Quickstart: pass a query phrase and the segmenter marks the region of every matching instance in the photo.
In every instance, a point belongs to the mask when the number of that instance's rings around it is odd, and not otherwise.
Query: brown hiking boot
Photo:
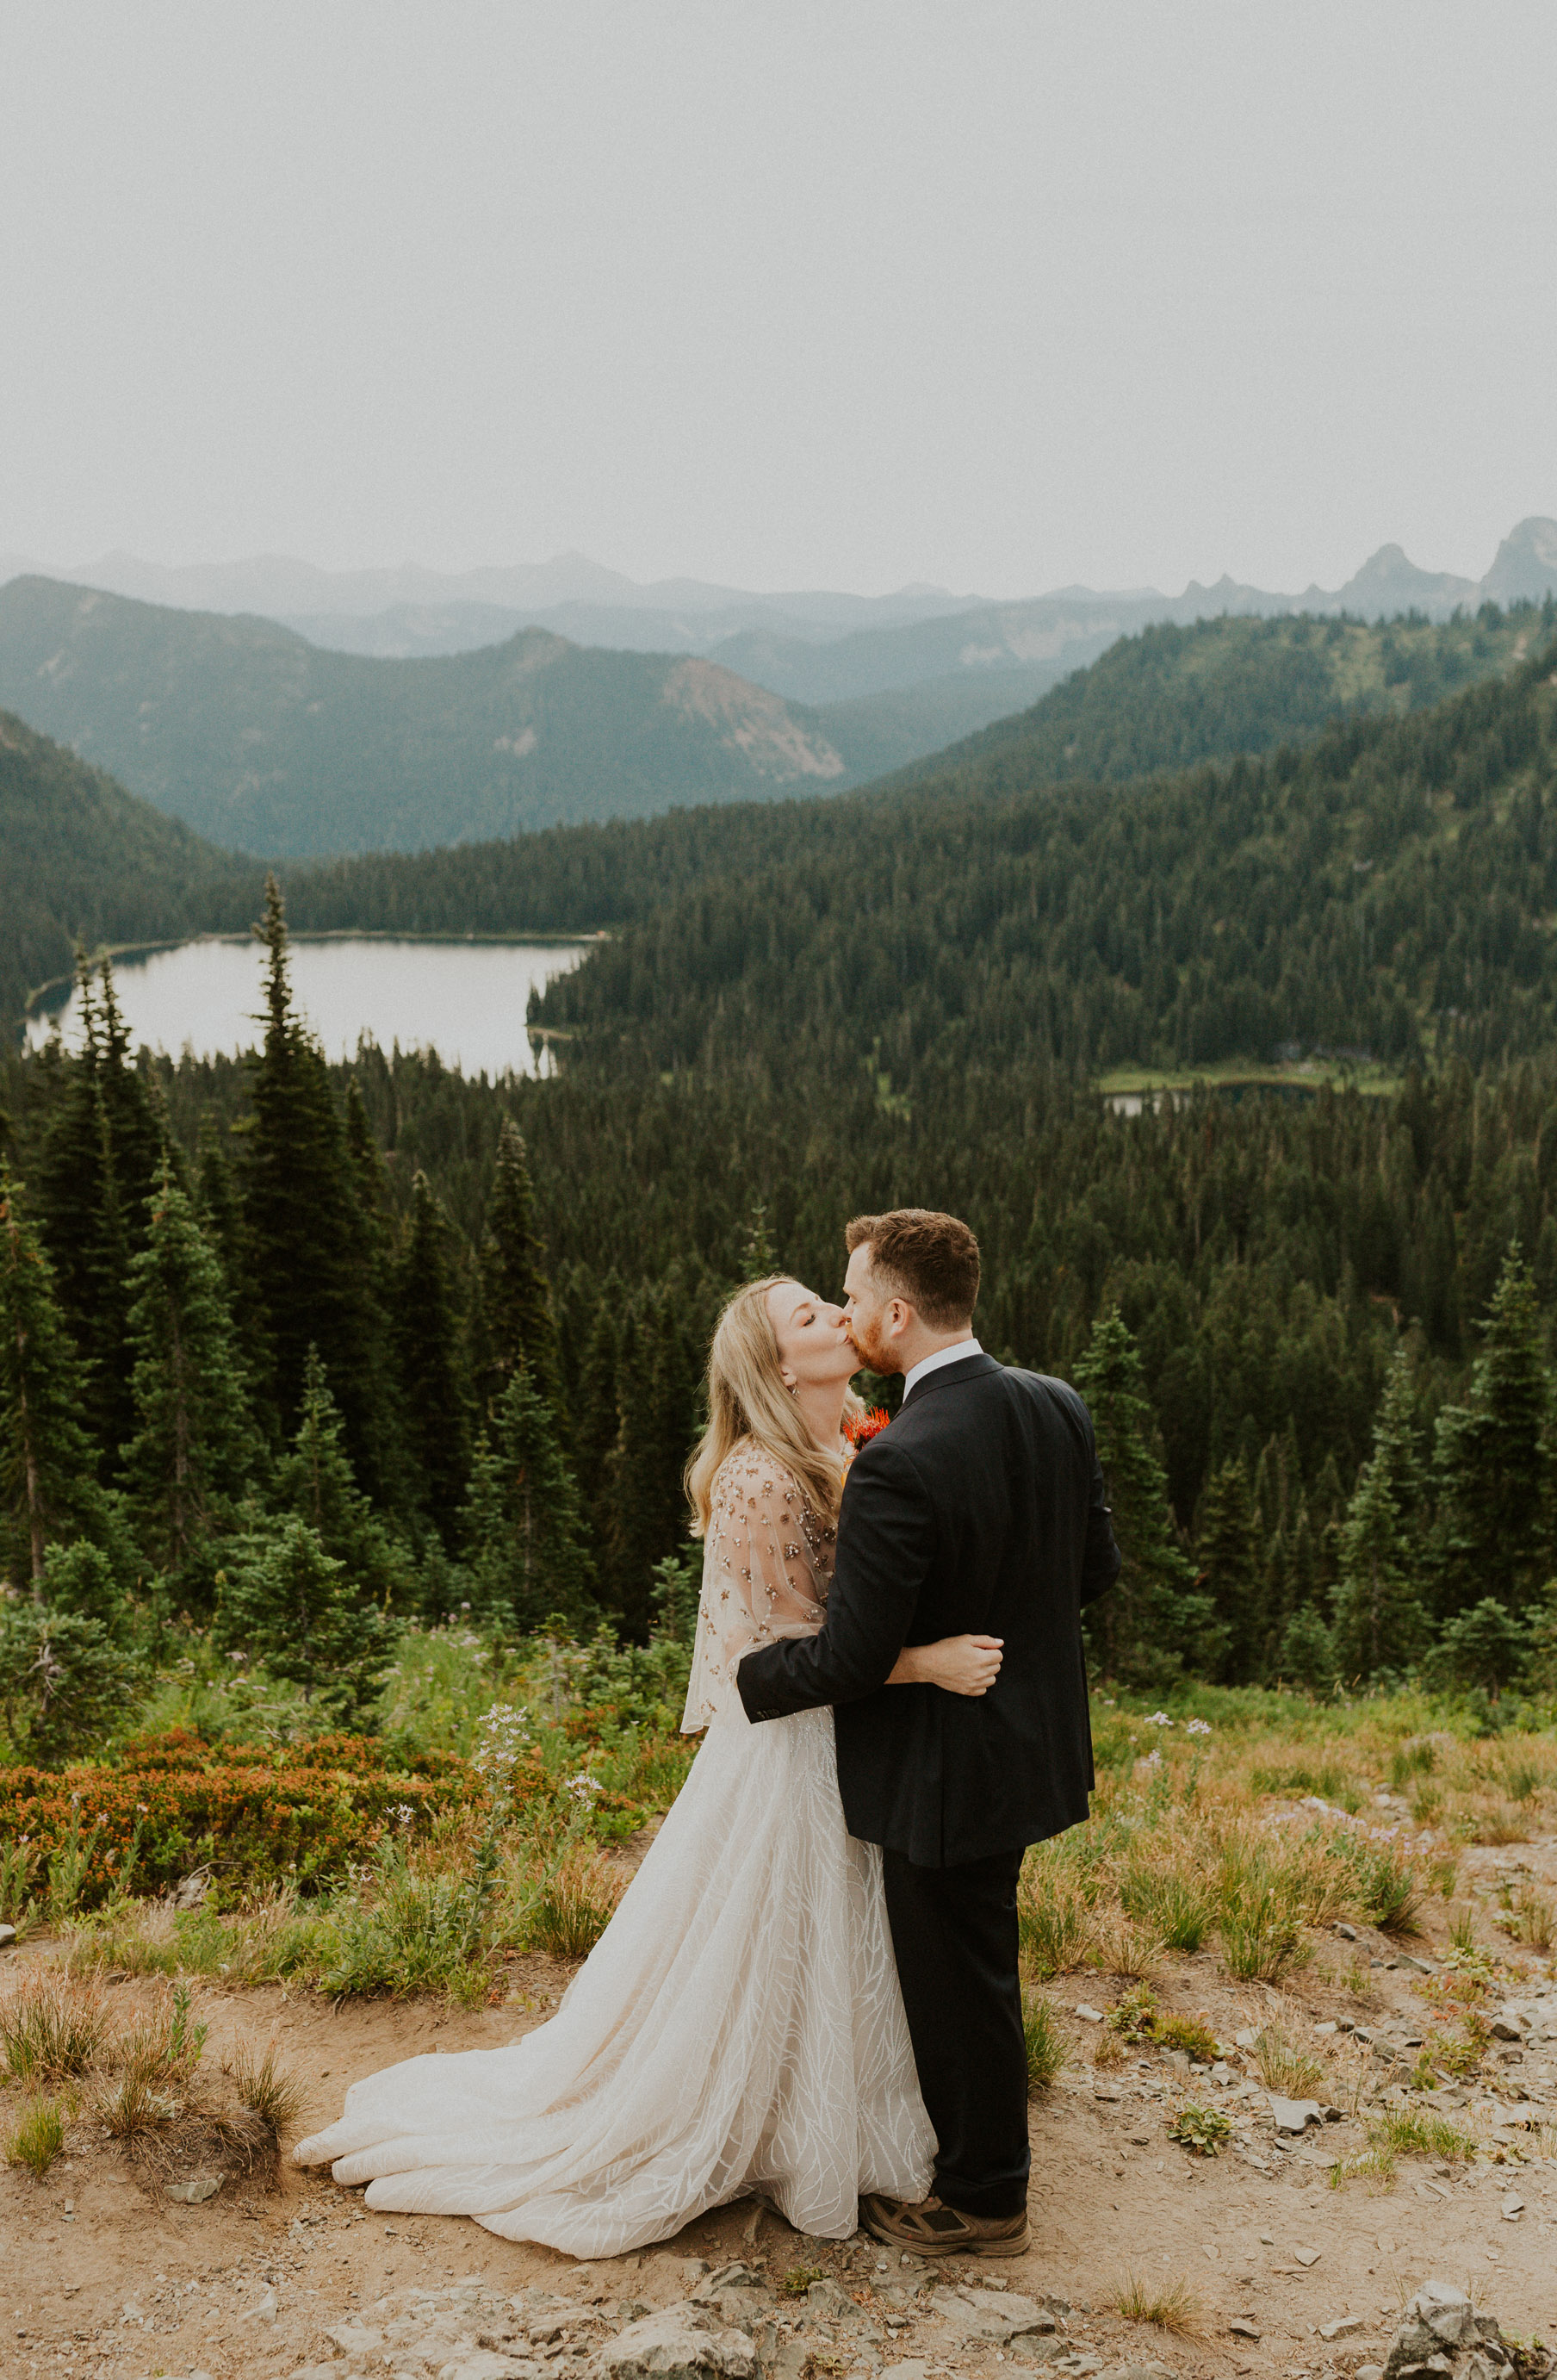
[[[972,2216],[951,2207],[934,2195],[913,2204],[876,2193],[862,2200],[859,2217],[863,2228],[878,2240],[923,2258],[962,2252],[986,2257],[1013,2257],[1026,2252],[1032,2240],[1026,2211],[1010,2216],[989,2218]]]

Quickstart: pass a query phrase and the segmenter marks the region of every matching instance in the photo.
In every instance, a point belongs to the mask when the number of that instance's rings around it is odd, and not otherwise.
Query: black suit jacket
[[[1093,1773],[1080,1610],[1114,1583],[1120,1568],[1089,1412],[1068,1383],[1002,1366],[979,1353],[918,1382],[892,1424],[858,1454],[845,1485],[826,1622],[815,1637],[779,1642],[747,1653],[736,1672],[743,1706],[754,1722],[833,1704],[840,1792],[850,1832],[930,1867],[958,1864],[1047,1838],[1087,1817]],[[996,1684],[983,1698],[959,1696],[929,1685],[885,1686],[901,1647],[966,1632],[1003,1637],[1004,1660]]]

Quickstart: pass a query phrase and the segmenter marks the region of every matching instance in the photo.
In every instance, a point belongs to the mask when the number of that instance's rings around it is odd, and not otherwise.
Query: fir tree
[[[1316,1694],[1327,1691],[1334,1682],[1336,1671],[1335,1647],[1333,1633],[1316,1605],[1310,1601],[1295,1611],[1282,1636],[1277,1664],[1283,1679]]]
[[[312,1528],[327,1554],[344,1563],[350,1577],[382,1608],[406,1599],[411,1590],[411,1563],[356,1483],[344,1441],[344,1425],[316,1349],[308,1351],[299,1423],[290,1451],[276,1465],[271,1500],[278,1510],[295,1513]]]
[[[167,1171],[151,1201],[146,1245],[128,1269],[132,1305],[128,1319],[136,1429],[122,1450],[125,1480],[142,1546],[155,1564],[175,1574],[184,1574],[199,1548],[223,1523],[251,1468],[254,1452],[242,1375],[222,1268],[200,1228],[193,1203]]]
[[[1201,1586],[1209,1596],[1223,1641],[1215,1670],[1223,1682],[1246,1683],[1259,1679],[1265,1663],[1268,1633],[1261,1591],[1261,1562],[1258,1524],[1246,1470],[1240,1462],[1228,1462],[1212,1478],[1204,1494],[1197,1548],[1201,1565]]]
[[[533,1225],[533,1190],[525,1139],[513,1117],[505,1116],[501,1129],[496,1169],[480,1258],[483,1403],[498,1397],[521,1364],[528,1368],[540,1397],[561,1415],[561,1384],[557,1331],[542,1245]]]
[[[94,1490],[95,1451],[79,1420],[84,1402],[83,1373],[54,1293],[52,1270],[36,1229],[21,1211],[17,1186],[7,1169],[0,1166],[0,1521],[6,1573],[14,1585],[30,1577],[35,1598],[41,1594],[46,1545],[51,1536],[72,1537],[98,1512],[102,1499]]]
[[[589,1567],[576,1484],[561,1449],[554,1411],[540,1395],[526,1365],[518,1366],[494,1408],[489,1434],[482,1437],[473,1468],[471,1493],[462,1522],[466,1555],[477,1587],[476,1605],[479,1615],[525,1634],[555,1611],[576,1627],[593,1615]]]
[[[1452,1613],[1495,1586],[1501,1591],[1493,1598],[1517,1613],[1538,1595],[1551,1569],[1548,1433],[1551,1409],[1550,1383],[1542,1354],[1540,1318],[1532,1277],[1516,1244],[1508,1248],[1491,1302],[1466,1402],[1444,1407],[1438,1419],[1435,1451],[1439,1498],[1439,1551],[1442,1608]]]
[[[1430,1660],[1430,1670],[1456,1683],[1480,1689],[1493,1703],[1521,1675],[1532,1650],[1532,1628],[1497,1598],[1485,1597],[1458,1613],[1444,1625]]]
[[[1076,1366],[1076,1378],[1091,1412],[1124,1566],[1113,1590],[1087,1610],[1087,1633],[1098,1668],[1105,1677],[1156,1685],[1203,1663],[1213,1615],[1210,1600],[1194,1592],[1195,1571],[1177,1540],[1155,1427],[1135,1340],[1115,1307],[1095,1321],[1087,1348]]]
[[[1375,1427],[1372,1455],[1362,1468],[1341,1530],[1338,1582],[1334,1600],[1334,1639],[1336,1660],[1343,1676],[1372,1677],[1383,1670],[1405,1670],[1419,1656],[1430,1632],[1419,1593],[1420,1550],[1407,1516],[1419,1500],[1419,1467],[1415,1449],[1413,1399],[1405,1352],[1396,1351]]]
[[[134,1420],[128,1387],[126,1224],[103,1087],[104,1064],[95,969],[77,949],[76,996],[80,1020],[81,1046],[64,1059],[41,1152],[37,1182],[37,1208],[63,1316],[86,1371],[82,1417],[101,1449],[116,1449]]]
[[[453,1551],[469,1474],[467,1415],[459,1354],[459,1330],[447,1244],[448,1226],[423,1172],[414,1177],[410,1227],[394,1274],[394,1337],[402,1437],[417,1509],[429,1520],[445,1548]]]
[[[365,1305],[351,1172],[321,1048],[296,1013],[291,990],[286,928],[280,890],[272,876],[267,880],[265,917],[254,931],[266,947],[264,1042],[249,1062],[252,1116],[244,1142],[243,1202],[247,1253],[277,1410],[288,1433],[296,1426],[309,1347],[317,1345],[343,1414],[354,1461],[372,1458],[373,1334]]]
[[[306,1696],[336,1720],[361,1718],[382,1680],[392,1644],[392,1633],[377,1609],[358,1594],[343,1563],[327,1555],[315,1531],[295,1515],[235,1543],[230,1565],[217,1575],[216,1636],[223,1647],[260,1660],[272,1675],[300,1686]]]

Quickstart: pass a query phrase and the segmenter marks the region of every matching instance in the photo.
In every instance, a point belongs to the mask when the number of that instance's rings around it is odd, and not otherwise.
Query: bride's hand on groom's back
[[[1003,1657],[1003,1640],[982,1634],[961,1634],[920,1646],[903,1647],[887,1680],[887,1684],[931,1683],[951,1693],[976,1697],[986,1694],[997,1678]]]

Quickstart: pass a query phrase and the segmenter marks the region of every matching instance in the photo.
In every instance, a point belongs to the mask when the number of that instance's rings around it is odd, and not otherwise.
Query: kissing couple
[[[690,1774],[601,1938],[549,2022],[504,2048],[410,2058],[351,2087],[341,2119],[295,2150],[383,2210],[468,2216],[497,2234],[598,2259],[662,2240],[713,2206],[755,2194],[806,2234],[844,2240],[859,2228],[911,2252],[1016,2256],[1029,2245],[1027,2081],[1018,1953],[1017,1888],[1025,1848],[1086,1818],[1093,1776],[1080,1611],[1120,1570],[1089,1412],[1069,1385],[995,1362],[972,1334],[980,1252],[965,1222],[912,1208],[851,1221],[843,1308],[783,1275],[745,1285],[724,1306],[709,1352],[707,1427],[686,1474],[705,1563],[683,1731],[707,1730]],[[852,1456],[847,1427],[864,1412],[849,1383],[861,1366],[905,1376],[899,1415]]]

